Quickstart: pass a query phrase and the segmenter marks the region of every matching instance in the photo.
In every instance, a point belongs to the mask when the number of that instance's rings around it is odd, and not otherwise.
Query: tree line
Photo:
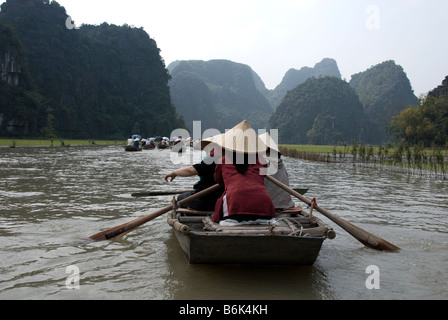
[[[410,145],[420,145],[424,147],[429,147],[433,146],[440,147],[448,147],[448,95],[444,95],[437,97],[429,95],[419,99],[419,106],[411,106],[394,117],[389,125],[389,131],[394,135],[398,142]]]

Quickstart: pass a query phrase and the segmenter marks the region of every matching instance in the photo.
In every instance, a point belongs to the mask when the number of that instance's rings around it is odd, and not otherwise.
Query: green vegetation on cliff
[[[34,85],[31,94],[19,94],[23,100],[32,97],[35,105],[33,112],[40,114],[41,110],[45,110],[44,121],[39,120],[31,132],[28,124],[20,120],[14,113],[19,114],[29,111],[2,95],[3,102],[1,112],[6,121],[1,122],[1,135],[6,136],[40,135],[57,136],[72,138],[114,138],[121,139],[131,133],[169,135],[173,129],[184,126],[183,120],[178,116],[171,102],[168,84],[169,76],[155,41],[143,30],[125,25],[121,27],[104,23],[99,26],[82,25],[79,29],[67,28],[66,23],[68,15],[63,7],[55,1],[41,0],[7,0],[1,7],[0,24],[7,25],[13,30],[22,44],[31,80]],[[19,83],[24,80],[23,72],[19,77]],[[3,83],[1,87],[12,85]],[[12,128],[10,123],[18,124]]]
[[[252,69],[246,65],[226,60],[196,61],[176,61],[168,66],[172,78],[170,84],[172,100],[179,114],[183,116],[187,125],[191,128],[193,120],[202,120],[202,128],[216,128],[222,132],[226,129],[230,129],[243,120],[247,120],[254,129],[265,128],[272,111],[267,100],[257,88]]]
[[[318,144],[337,145],[359,139],[364,122],[363,107],[353,89],[344,81],[334,77],[326,77],[322,78],[312,78],[288,92],[280,105],[272,116],[269,123],[271,128],[279,129],[279,141],[283,144]]]
[[[394,115],[398,115],[401,111],[412,105],[417,105],[417,98],[414,94],[409,80],[406,75],[401,66],[396,65],[394,61],[386,61],[372,67],[365,71],[353,75],[350,82],[350,86],[354,88],[364,108],[366,119],[373,125],[369,127],[366,138],[370,142],[377,143],[381,143],[387,140],[387,127]]]
[[[289,91],[295,88],[299,85],[303,83],[310,78],[316,78],[323,77],[327,76],[334,77],[341,79],[341,75],[339,69],[335,60],[330,58],[324,58],[323,60],[315,64],[314,67],[302,67],[300,70],[292,68],[287,71],[283,78],[281,82],[276,88],[272,90],[268,90],[265,94],[270,103],[274,111],[281,102],[283,98],[287,93]]]

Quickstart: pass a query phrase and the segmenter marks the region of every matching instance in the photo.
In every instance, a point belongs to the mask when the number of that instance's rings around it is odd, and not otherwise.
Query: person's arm
[[[184,177],[188,177],[196,175],[198,175],[198,173],[194,167],[192,166],[188,166],[190,167],[186,167],[182,168],[173,170],[172,172],[166,175],[164,179],[168,182],[168,181],[171,182],[178,176]],[[170,178],[171,178],[171,180],[167,180]]]

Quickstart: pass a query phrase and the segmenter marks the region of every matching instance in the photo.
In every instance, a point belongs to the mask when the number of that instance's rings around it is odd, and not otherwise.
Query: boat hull
[[[336,235],[333,229],[317,218],[307,216],[302,212],[298,214],[286,214],[282,213],[278,215],[275,224],[261,225],[253,224],[249,225],[223,226],[213,222],[209,215],[203,216],[198,212],[187,212],[180,213],[173,210],[167,217],[168,222],[171,226],[188,263],[193,264],[229,264],[252,265],[311,265],[316,261],[324,241],[328,238],[333,239]]]
[[[132,152],[138,151],[142,151],[142,148],[133,146],[125,146],[125,151]]]
[[[286,236],[244,235],[211,235],[205,236],[200,233],[194,232],[190,232],[187,236],[176,230],[175,231],[176,237],[183,251],[187,262],[191,264],[227,264],[260,265],[313,265],[319,254],[324,238],[317,237],[313,238],[294,237]]]

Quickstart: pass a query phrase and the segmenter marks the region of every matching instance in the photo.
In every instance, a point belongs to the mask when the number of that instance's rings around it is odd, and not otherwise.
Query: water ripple
[[[316,213],[337,231],[337,239],[325,241],[316,264],[311,267],[284,267],[272,268],[187,265],[164,217],[154,219],[121,239],[98,243],[85,241],[90,235],[145,215],[167,205],[171,196],[132,198],[130,193],[155,190],[189,189],[196,182],[196,178],[178,178],[170,185],[163,180],[165,174],[181,166],[170,162],[170,152],[153,150],[130,154],[118,147],[28,148],[0,149],[0,259],[0,298],[21,299],[234,299],[415,299],[448,298],[446,290],[448,283],[443,274],[448,262],[448,184],[443,181],[376,170],[335,164],[321,164],[286,158],[284,163],[288,168],[291,186],[310,188],[305,197],[316,198],[320,206],[350,222],[401,247],[402,251],[396,254],[377,252],[365,247],[334,223]],[[365,268],[373,264],[379,266],[382,273],[381,291],[367,291]],[[81,290],[67,290],[65,283],[68,276],[65,269],[71,265],[79,266],[81,274]]]

